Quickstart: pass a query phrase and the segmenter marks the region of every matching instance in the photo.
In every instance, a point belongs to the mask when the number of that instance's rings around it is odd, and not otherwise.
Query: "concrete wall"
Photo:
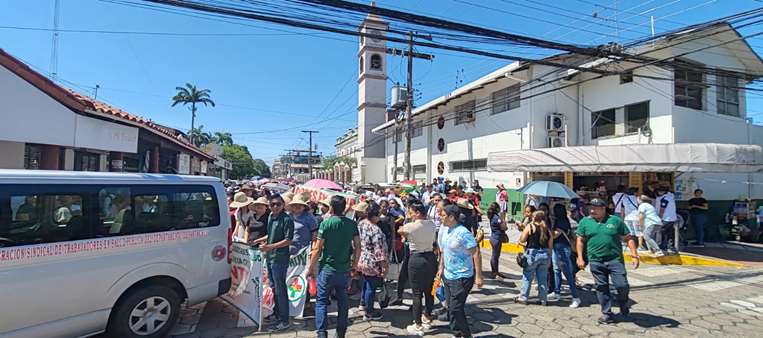
[[[0,169],[24,169],[25,143],[15,142],[0,141]]]
[[[9,141],[70,146],[75,146],[75,113],[65,107],[27,82],[5,68],[0,67],[0,93],[0,116],[9,117],[24,117],[22,118],[6,118],[0,125],[0,140]]]

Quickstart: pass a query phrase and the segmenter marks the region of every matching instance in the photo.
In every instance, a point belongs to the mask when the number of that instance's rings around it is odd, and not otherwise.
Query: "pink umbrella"
[[[326,189],[340,191],[344,190],[343,187],[336,183],[332,181],[323,179],[313,179],[307,182],[303,185],[310,187],[321,189]]]

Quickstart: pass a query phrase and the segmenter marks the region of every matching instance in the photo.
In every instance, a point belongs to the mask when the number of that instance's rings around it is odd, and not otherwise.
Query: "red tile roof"
[[[63,87],[31,68],[23,62],[9,54],[0,47],[0,66],[4,67],[76,113],[85,114],[97,112],[112,118],[116,121],[122,120],[140,124],[146,130],[170,140],[182,147],[213,161],[214,157],[206,153],[199,148],[193,145],[180,134],[174,130],[157,124],[152,121],[141,116],[129,113],[123,110],[79,93],[68,88]]]

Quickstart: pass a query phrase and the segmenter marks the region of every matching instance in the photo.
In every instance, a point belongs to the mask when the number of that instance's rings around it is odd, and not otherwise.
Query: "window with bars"
[[[414,174],[426,174],[426,165],[415,165],[411,167]]]
[[[453,172],[478,171],[483,171],[487,169],[487,159],[473,159],[475,160],[455,161],[449,162],[450,170],[448,171]]]
[[[516,84],[492,93],[492,109],[491,114],[496,114],[513,109],[520,107],[520,85]]]
[[[476,116],[475,114],[476,102],[474,99],[463,104],[456,106],[455,112],[456,114],[455,123],[453,124],[457,125],[465,123],[474,122]]]
[[[411,137],[413,138],[424,135],[423,134],[423,121],[414,121],[412,124],[412,135]]]
[[[674,73],[675,78],[674,85],[675,98],[674,99],[675,105],[699,110],[703,109],[703,101],[705,85],[704,84],[704,78],[702,72],[686,67],[676,67]]]
[[[625,114],[625,125],[626,133],[635,133],[644,128],[648,126],[649,116],[649,101],[639,103],[625,106],[624,110]]]
[[[615,135],[615,129],[616,121],[615,117],[616,113],[616,109],[612,108],[614,109],[609,109],[592,113],[591,121],[592,125],[591,138],[595,139],[600,137],[613,136]]]
[[[738,78],[729,75],[725,76],[718,75],[717,80],[718,84],[717,89],[717,105],[718,113],[731,116],[740,117],[739,100],[739,83]]]

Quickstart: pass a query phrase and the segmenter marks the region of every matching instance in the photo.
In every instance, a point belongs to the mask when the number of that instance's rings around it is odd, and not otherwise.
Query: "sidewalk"
[[[688,247],[684,249],[685,252],[697,255],[741,263],[750,266],[763,266],[763,245],[755,243],[746,243],[734,241],[726,241],[728,242],[710,243],[706,243],[705,247]]]
[[[642,255],[641,262],[645,264],[666,265],[716,266],[721,267],[725,267],[742,268],[748,266],[763,266],[763,245],[760,244],[729,241],[718,243],[706,243],[706,247],[687,247],[683,249],[679,255],[664,256],[659,258],[649,255]],[[509,243],[503,243],[501,251],[507,253],[515,254],[523,251],[523,248],[517,244],[520,233],[517,228],[510,227],[507,233],[509,239]],[[489,227],[486,222],[481,222],[482,228],[486,230],[485,239],[481,242],[481,247],[487,249],[491,249],[489,239]],[[630,257],[625,254],[625,262],[630,261]]]

